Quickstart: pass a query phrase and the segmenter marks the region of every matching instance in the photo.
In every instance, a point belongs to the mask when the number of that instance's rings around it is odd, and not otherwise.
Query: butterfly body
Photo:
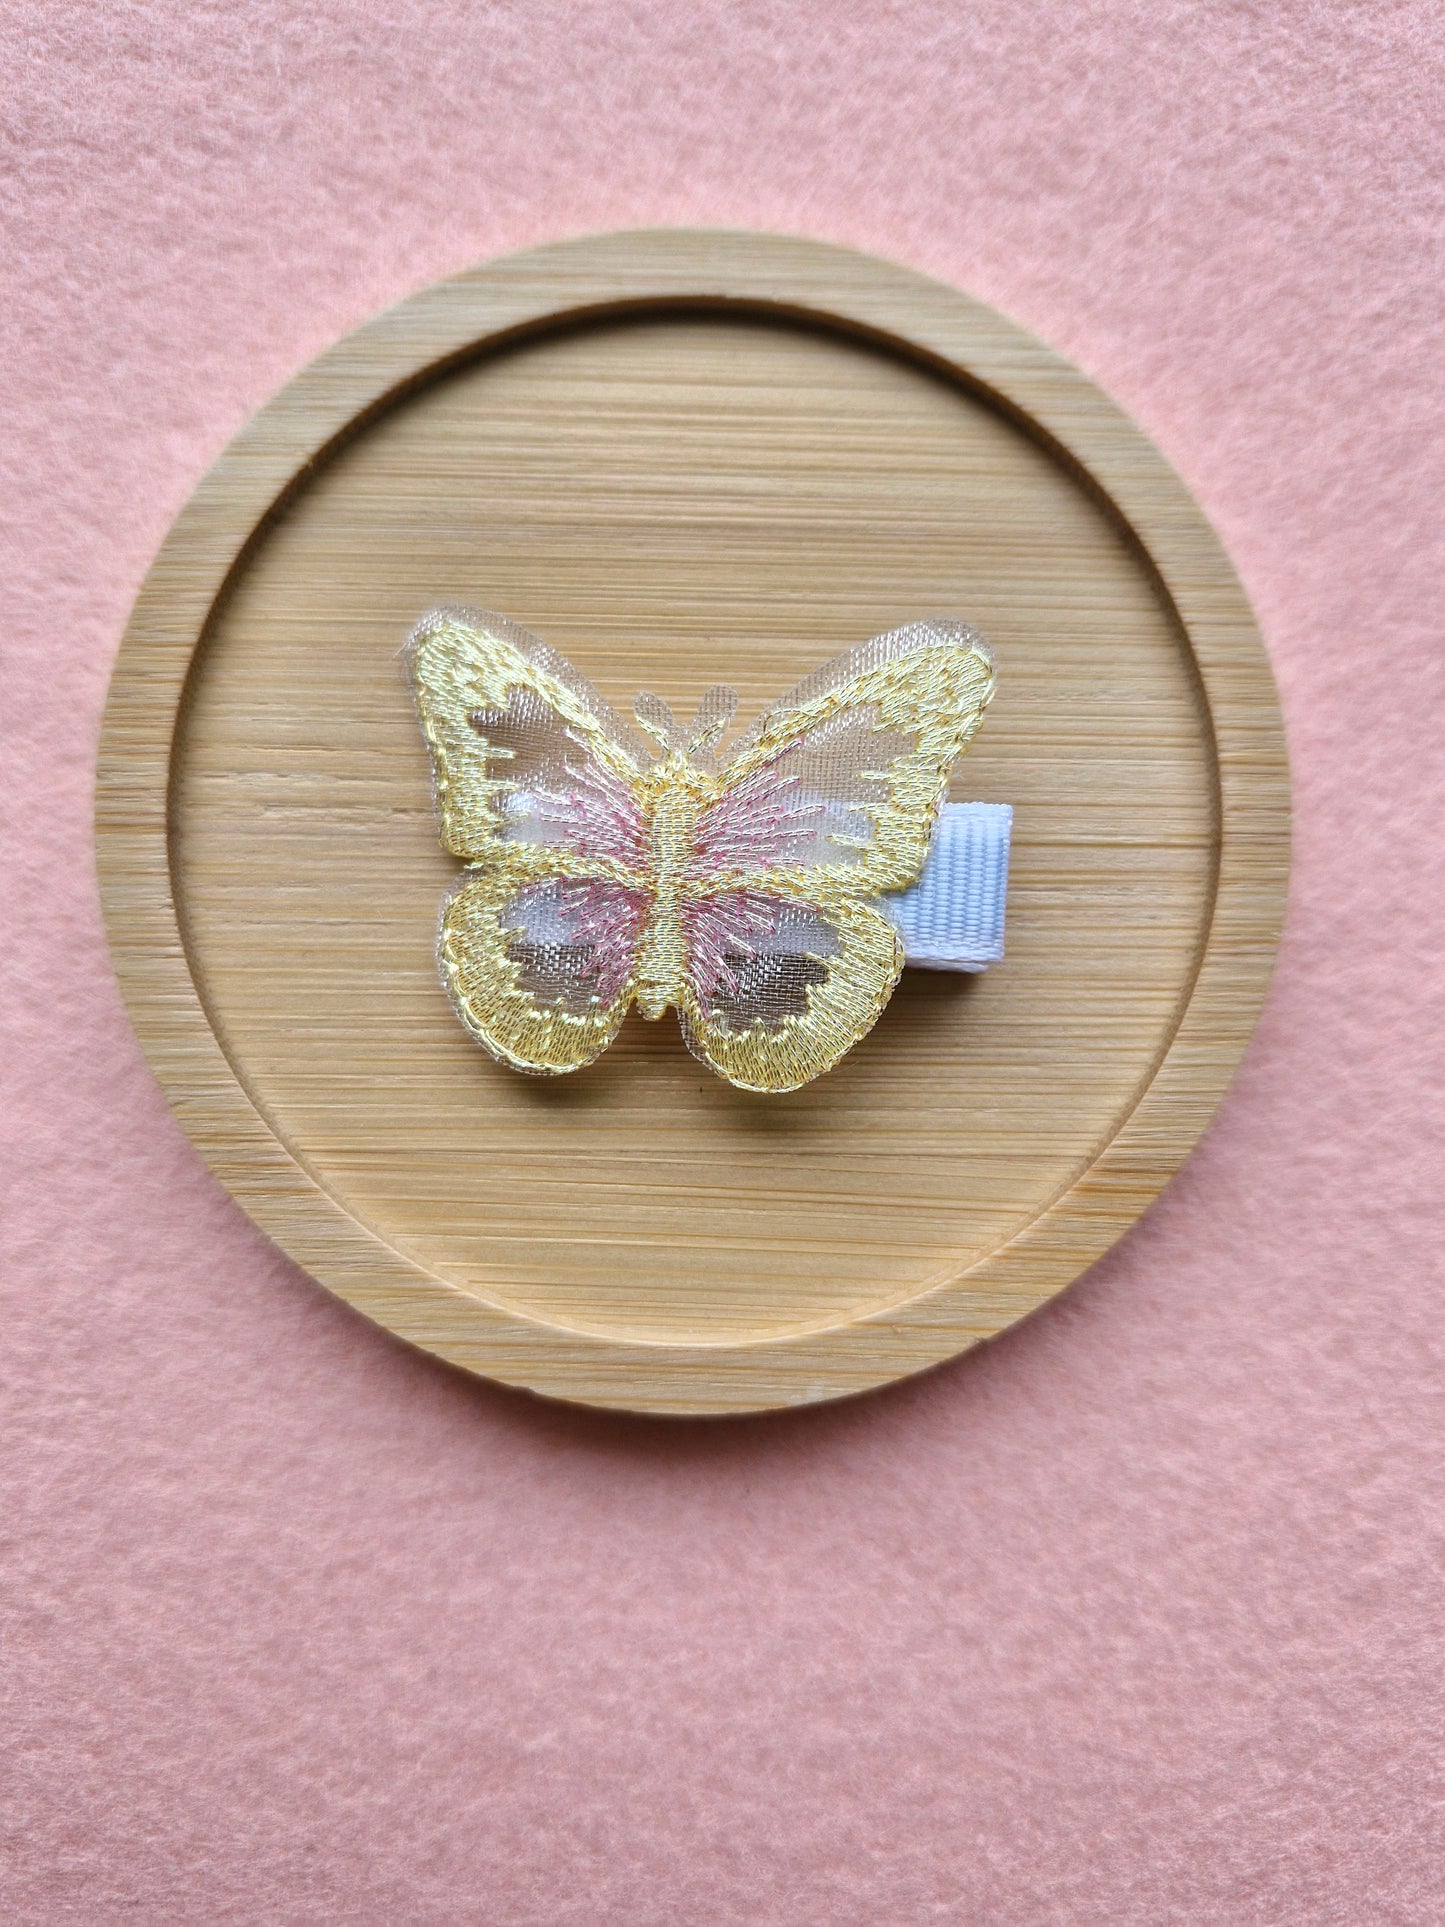
[[[992,658],[976,633],[953,621],[910,624],[824,666],[764,715],[722,768],[711,752],[737,705],[730,690],[709,690],[688,739],[656,697],[638,698],[635,729],[612,710],[561,656],[504,618],[442,609],[419,624],[410,649],[418,706],[435,769],[445,846],[469,865],[443,910],[441,972],[463,1024],[495,1057],[517,1069],[555,1073],[581,1068],[608,1046],[632,1004],[648,1020],[676,1007],[688,1046],[730,1082],[755,1091],[789,1091],[829,1068],[871,1028],[903,969],[902,943],[875,898],[906,887],[919,874],[952,762],[971,737],[993,692]]]
[[[635,994],[638,1011],[645,1019],[656,1020],[681,1002],[688,964],[688,946],[684,915],[696,860],[696,838],[699,821],[717,797],[718,784],[691,763],[685,751],[674,749],[639,781],[639,795],[646,815],[652,860],[650,876],[651,911],[639,946]]]

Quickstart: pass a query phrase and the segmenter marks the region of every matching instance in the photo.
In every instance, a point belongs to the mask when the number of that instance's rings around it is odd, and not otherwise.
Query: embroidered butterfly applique
[[[831,1068],[873,1027],[905,964],[902,942],[873,900],[908,887],[920,873],[953,763],[970,741],[994,692],[993,658],[978,632],[954,620],[915,621],[831,660],[779,699],[719,765],[715,751],[737,708],[737,694],[719,684],[704,695],[691,730],[683,731],[657,696],[638,697],[634,724],[619,716],[563,656],[505,617],[450,607],[426,615],[410,637],[409,660],[420,719],[433,759],[443,846],[468,866],[442,910],[440,974],[464,1026],[494,1057],[520,1071],[560,1074],[591,1064],[612,1042],[633,1002],[646,1019],[677,1009],[687,1047],[732,1084],[757,1092],[789,1092]]]

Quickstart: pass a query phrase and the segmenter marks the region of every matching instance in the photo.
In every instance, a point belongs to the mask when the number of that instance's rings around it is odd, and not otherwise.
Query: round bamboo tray
[[[106,716],[99,772],[98,853],[112,951],[142,1044],[189,1134],[246,1211],[318,1279],[382,1326],[470,1370],[558,1398],[655,1413],[737,1413],[835,1398],[920,1370],[997,1333],[1067,1285],[1136,1220],[1194,1144],[1223,1093],[1256,1018],[1276,944],[1287,867],[1287,774],[1276,694],[1246,598],[1205,518],[1152,445],[1083,375],[987,307],[912,272],[819,243],[742,232],[660,231],[587,238],[498,260],[406,300],[327,352],[256,416],[195,492],[151,570],[123,642]],[[645,686],[686,714],[709,683],[737,685],[743,722],[825,657],[918,615],[955,614],[982,628],[999,655],[999,695],[952,793],[1016,806],[1007,960],[974,981],[910,969],[875,1031],[831,1074],[783,1098],[732,1090],[685,1053],[673,1022],[629,1024],[598,1065],[559,1081],[518,1077],[475,1048],[454,1018],[434,968],[437,909],[457,866],[439,849],[427,767],[398,654],[416,617],[447,601],[503,610],[557,645],[622,709]]]

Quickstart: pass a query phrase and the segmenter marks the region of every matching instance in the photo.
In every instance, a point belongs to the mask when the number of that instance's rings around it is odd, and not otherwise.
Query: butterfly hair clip
[[[565,1074],[592,1063],[612,1042],[632,1004],[649,1020],[676,1008],[688,1049],[731,1083],[752,1092],[789,1092],[830,1069],[872,1028],[910,958],[956,968],[981,968],[1000,932],[1010,810],[997,804],[944,809],[950,851],[931,860],[969,922],[998,928],[938,936],[938,895],[923,872],[953,764],[970,742],[995,691],[994,660],[978,632],[954,620],[917,621],[829,661],[776,702],[720,762],[718,749],[738,706],[734,690],[710,688],[687,729],[657,696],[639,696],[632,721],[619,715],[564,657],[508,618],[450,607],[427,615],[411,634],[408,657],[422,727],[432,756],[444,847],[468,866],[442,909],[440,974],[463,1025],[495,1058],[522,1072]]]

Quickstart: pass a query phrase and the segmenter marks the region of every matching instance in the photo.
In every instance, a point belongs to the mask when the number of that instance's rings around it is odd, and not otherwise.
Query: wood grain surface
[[[247,1210],[323,1282],[392,1330],[472,1369],[555,1396],[655,1412],[735,1412],[834,1397],[919,1369],[1000,1330],[1065,1285],[1130,1225],[1189,1151],[1223,1091],[1256,1017],[1275,943],[1287,861],[1287,780],[1276,698],[1249,608],[1205,519],[1148,441],[1087,380],[1021,331],[952,289],[842,250],[769,236],[678,231],[601,237],[514,256],[422,293],[339,344],[260,413],[195,493],[149,577],[122,647],[102,744],[98,821],[103,892],[117,966],[142,1041],[187,1130]],[[673,1019],[630,1022],[599,1065],[564,1080],[522,1079],[480,1053],[454,1020],[433,966],[437,910],[456,866],[439,850],[425,758],[397,655],[414,619],[447,600],[504,610],[565,650],[620,708],[651,687],[685,714],[712,681],[740,687],[743,721],[826,656],[916,615],[951,613],[978,624],[997,646],[1000,694],[952,792],[1016,806],[1007,960],[978,980],[910,970],[879,1026],[832,1074],[784,1098],[736,1092],[685,1053]]]

